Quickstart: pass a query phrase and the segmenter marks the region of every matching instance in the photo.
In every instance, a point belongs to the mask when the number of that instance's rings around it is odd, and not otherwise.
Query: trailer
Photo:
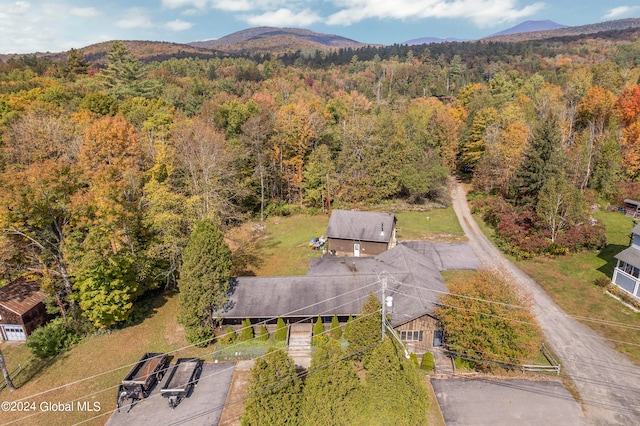
[[[162,396],[168,398],[169,405],[173,410],[180,402],[180,401],[190,395],[200,376],[203,364],[202,360],[195,358],[179,358],[173,367],[169,377],[164,385],[160,390]]]
[[[167,369],[169,362],[169,357],[163,353],[145,353],[137,363],[133,367],[125,377],[119,386],[117,401],[117,408],[119,412],[121,405],[128,399],[131,399],[132,404],[129,408],[138,400],[146,398],[150,393],[154,385],[161,381]]]

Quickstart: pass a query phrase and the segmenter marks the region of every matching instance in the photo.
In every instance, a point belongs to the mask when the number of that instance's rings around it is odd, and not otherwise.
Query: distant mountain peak
[[[559,24],[553,21],[549,20],[529,20],[521,23],[515,26],[493,34],[487,37],[507,35],[531,32],[542,31],[546,31],[567,28],[566,25]]]

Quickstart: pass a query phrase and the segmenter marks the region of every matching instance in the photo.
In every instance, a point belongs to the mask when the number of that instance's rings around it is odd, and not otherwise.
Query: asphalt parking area
[[[169,425],[210,426],[218,424],[223,410],[227,395],[235,369],[236,363],[205,363],[198,383],[189,397],[182,400],[175,409],[171,409],[166,398],[162,397],[159,391],[170,374],[166,374],[162,381],[156,385],[151,393],[146,399],[139,401],[127,412],[128,407],[122,407],[120,412],[115,411],[107,423],[108,426],[128,425]],[[116,396],[114,391],[114,406],[115,404]]]
[[[510,379],[470,378],[451,378],[447,379],[431,379],[432,384],[445,421],[447,426],[549,425],[560,426],[578,426],[587,424],[585,417],[579,405],[559,381]]]

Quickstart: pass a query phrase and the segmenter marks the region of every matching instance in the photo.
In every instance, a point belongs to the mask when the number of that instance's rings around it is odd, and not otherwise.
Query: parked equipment
[[[169,405],[172,409],[176,407],[183,398],[190,396],[194,386],[196,385],[202,371],[203,361],[196,358],[179,358],[173,367],[169,377],[164,385],[160,390],[162,396],[168,398]]]
[[[154,385],[162,380],[169,363],[169,357],[163,353],[145,353],[125,377],[119,387],[117,401],[117,406],[118,412],[124,402],[128,399],[132,399],[132,405],[138,400],[146,398],[150,393]],[[127,412],[132,408],[130,406]]]

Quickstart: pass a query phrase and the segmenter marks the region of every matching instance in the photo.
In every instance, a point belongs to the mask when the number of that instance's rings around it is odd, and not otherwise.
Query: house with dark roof
[[[395,246],[396,242],[396,219],[394,213],[365,212],[350,210],[332,210],[326,233],[327,243],[327,252],[339,256],[350,256],[354,257],[367,256],[375,256]]]
[[[640,223],[632,228],[632,238],[630,246],[614,256],[618,260],[612,276],[612,282],[628,293],[636,297],[640,297]]]
[[[391,324],[412,353],[423,353],[442,343],[442,329],[435,315],[435,309],[439,295],[448,292],[440,271],[447,269],[476,269],[478,262],[467,244],[456,244],[415,242],[411,246],[401,244],[372,257],[345,257],[328,255],[311,260],[307,274],[303,276],[275,277],[239,277],[234,280],[227,309],[220,313],[226,325],[238,325],[247,317],[255,323],[281,317],[290,323],[305,322],[311,324],[318,315],[328,324],[334,314],[344,323],[350,315],[357,316],[364,302],[372,292],[382,301],[382,282],[386,284],[384,298],[388,303],[387,311],[391,318]]]
[[[26,340],[27,336],[34,330],[45,323],[49,317],[46,311],[44,303],[46,294],[40,290],[39,284],[35,281],[22,277],[13,281],[0,289],[0,338],[3,340]]]

